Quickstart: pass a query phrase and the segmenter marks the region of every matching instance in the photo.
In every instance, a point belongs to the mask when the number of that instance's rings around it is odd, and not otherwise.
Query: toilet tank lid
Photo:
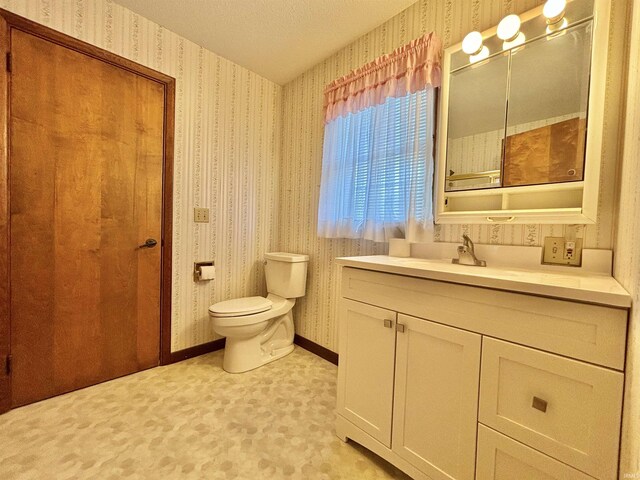
[[[265,253],[265,258],[271,260],[285,262],[293,263],[300,262],[309,262],[309,255],[304,254],[300,254],[281,252],[272,252],[270,253]]]

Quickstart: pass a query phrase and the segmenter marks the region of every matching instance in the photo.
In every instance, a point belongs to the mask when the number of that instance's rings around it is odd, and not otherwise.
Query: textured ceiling
[[[284,84],[356,39],[405,9],[417,0],[115,0],[121,5],[214,52],[279,84]]]

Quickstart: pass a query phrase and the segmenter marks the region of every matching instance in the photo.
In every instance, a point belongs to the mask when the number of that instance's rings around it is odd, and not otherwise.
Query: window
[[[318,214],[318,232],[320,237],[335,238],[359,238],[382,242],[390,238],[403,236],[411,241],[429,241],[433,224],[432,201],[433,169],[433,139],[435,115],[434,89],[440,84],[442,44],[435,34],[429,33],[329,84],[324,92],[325,124],[322,176]]]
[[[407,235],[414,225],[430,226],[432,222],[433,137],[434,127],[434,97],[432,88],[427,88],[399,97],[389,97],[381,104],[339,117],[326,125],[323,155],[323,166],[318,225],[320,237],[362,238],[377,241],[387,241],[389,237]]]

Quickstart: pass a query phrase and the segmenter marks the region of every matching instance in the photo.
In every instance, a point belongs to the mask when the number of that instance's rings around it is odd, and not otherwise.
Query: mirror
[[[500,173],[504,138],[509,60],[508,53],[487,60],[481,65],[472,65],[452,73],[450,80],[449,122],[447,152],[447,190],[462,190],[472,188],[487,188],[500,186]]]
[[[463,65],[450,73],[449,92],[445,191],[451,191],[520,186],[580,181],[584,178],[585,149],[591,49],[592,45],[592,20],[535,38],[480,62]]]
[[[517,224],[588,224],[596,222],[599,199],[605,112],[605,92],[613,74],[607,60],[611,46],[611,2],[607,0],[548,0],[528,12],[506,15],[497,26],[483,32],[469,32],[461,42],[446,49],[443,57],[443,73],[437,131],[435,213],[435,223],[470,224],[512,223]]]
[[[591,22],[567,30],[555,36],[538,39],[512,52],[502,186],[532,185],[583,180],[591,41]]]

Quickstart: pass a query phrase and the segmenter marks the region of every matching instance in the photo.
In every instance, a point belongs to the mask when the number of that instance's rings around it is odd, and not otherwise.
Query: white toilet
[[[258,296],[238,298],[217,303],[208,308],[215,332],[226,337],[226,343],[223,364],[224,370],[231,373],[239,373],[254,369],[284,356],[293,351],[294,329],[292,310],[296,298],[304,296],[306,287],[306,278],[309,255],[276,252],[265,254],[265,273],[268,294],[266,298]]]

